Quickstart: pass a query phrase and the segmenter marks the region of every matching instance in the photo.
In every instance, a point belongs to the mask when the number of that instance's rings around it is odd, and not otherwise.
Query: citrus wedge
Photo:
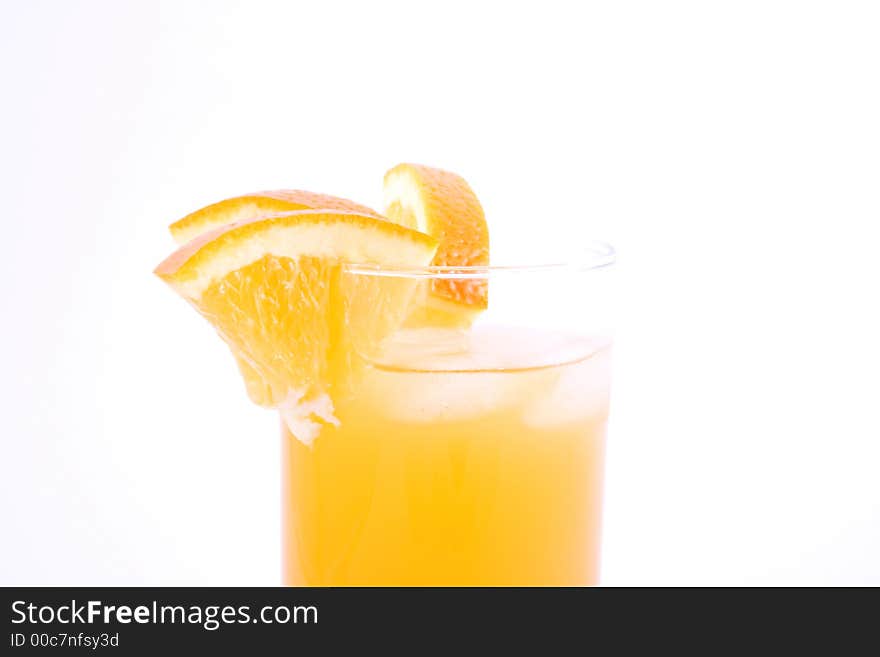
[[[349,200],[328,195],[298,190],[277,190],[258,192],[231,198],[209,205],[186,216],[169,226],[171,234],[179,244],[184,244],[200,234],[219,227],[261,216],[270,213],[311,209],[320,209],[359,213],[379,217],[377,213],[369,208]]]
[[[489,265],[489,234],[481,204],[467,182],[460,176],[454,173],[422,165],[403,163],[386,172],[384,179],[384,214],[391,221],[423,232],[436,238],[440,243],[431,265],[455,267]],[[475,314],[488,306],[488,291],[485,279],[453,279],[433,279],[421,290],[423,317],[411,318],[410,323],[450,324],[454,325],[469,324]]]
[[[421,267],[430,263],[438,247],[435,238],[369,215],[341,212],[302,210],[274,214],[208,231],[184,245],[158,266],[154,272],[205,316],[238,357],[251,399],[260,404],[279,408],[293,433],[305,443],[312,441],[324,423],[333,423],[333,396],[345,388],[353,369],[353,345],[376,345],[403,322],[415,283],[402,280],[391,286],[372,276],[342,276],[343,262],[387,265],[398,267]]]
[[[180,244],[184,244],[201,234],[230,224],[237,223],[277,212],[311,209],[326,209],[378,216],[373,210],[349,200],[329,195],[299,190],[280,190],[257,192],[223,200],[200,209],[173,223],[169,228],[175,240]],[[261,378],[247,361],[237,356],[238,365],[243,377],[247,384],[250,397],[256,401],[265,399],[267,395],[262,388]]]

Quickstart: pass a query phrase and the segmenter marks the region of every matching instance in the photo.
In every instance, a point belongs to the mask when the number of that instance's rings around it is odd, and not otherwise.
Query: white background
[[[836,2],[294,2],[0,2],[0,92],[2,445],[0,468],[0,584],[273,584],[279,581],[278,437],[275,417],[248,404],[228,353],[206,324],[150,274],[173,245],[165,225],[208,202],[257,189],[297,186],[379,204],[382,173],[398,161],[420,161],[463,173],[482,198],[493,233],[526,248],[536,231],[564,243],[602,237],[618,246],[623,289],[609,466],[604,578],[606,584],[880,584],[880,293],[880,24],[874,3]]]

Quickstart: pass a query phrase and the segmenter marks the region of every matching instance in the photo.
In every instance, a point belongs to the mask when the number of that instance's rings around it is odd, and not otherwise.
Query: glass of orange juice
[[[358,285],[366,284],[372,292],[362,303],[376,304],[376,288],[398,298],[402,289],[412,295],[407,322],[378,345],[354,345],[357,373],[345,390],[336,390],[335,421],[321,426],[319,438],[308,444],[297,439],[282,420],[283,540],[283,580],[293,586],[584,586],[598,583],[603,469],[610,380],[613,250],[605,244],[593,244],[577,257],[560,263],[513,266],[395,268],[372,265],[344,265],[340,285],[355,292],[347,298],[350,312],[381,313],[381,308],[359,308]],[[434,287],[488,290],[488,305],[479,312],[463,313],[445,308],[430,291]]]

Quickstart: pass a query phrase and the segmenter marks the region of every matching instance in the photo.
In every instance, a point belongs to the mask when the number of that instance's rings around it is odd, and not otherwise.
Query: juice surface
[[[282,422],[284,583],[301,586],[470,586],[591,585],[597,583],[605,425],[607,419],[610,347],[585,341],[555,340],[553,348],[530,349],[520,337],[508,333],[469,336],[462,345],[433,340],[406,339],[387,357],[368,366],[352,395],[338,403],[335,413],[340,426],[326,425],[310,447],[297,440]]]

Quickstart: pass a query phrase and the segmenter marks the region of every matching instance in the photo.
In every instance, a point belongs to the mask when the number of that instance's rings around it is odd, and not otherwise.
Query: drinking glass
[[[352,343],[357,362],[350,386],[334,392],[333,422],[323,422],[318,437],[308,445],[297,439],[282,421],[283,515],[283,580],[288,585],[347,586],[584,586],[598,583],[603,472],[610,383],[614,250],[596,242],[571,259],[510,266],[402,269],[344,264],[339,275],[350,312],[370,314],[388,325],[388,310],[376,298],[407,299],[405,315],[394,321],[399,328],[376,344],[360,344],[358,336],[337,336]],[[487,308],[471,308],[448,299],[488,291]],[[368,286],[372,294],[357,293]]]

